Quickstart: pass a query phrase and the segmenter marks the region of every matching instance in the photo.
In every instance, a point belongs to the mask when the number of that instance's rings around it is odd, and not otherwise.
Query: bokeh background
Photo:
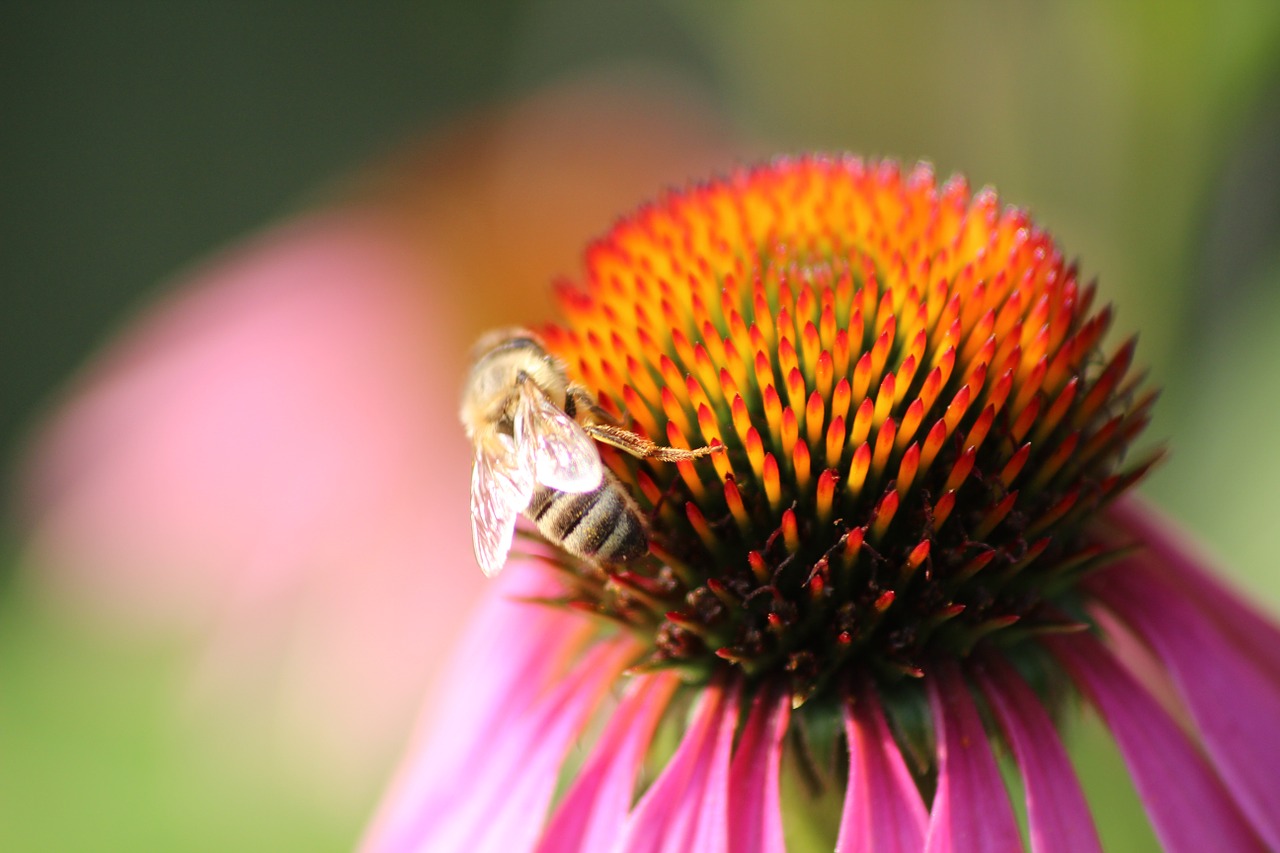
[[[28,486],[40,464],[42,425],[99,370],[104,344],[149,316],[209,259],[309,212],[374,208],[393,221],[430,304],[422,329],[434,371],[454,377],[470,335],[486,326],[545,318],[549,282],[576,272],[579,250],[623,211],[662,187],[776,152],[836,150],[932,161],[943,176],[959,169],[1034,213],[1120,309],[1113,339],[1141,329],[1139,357],[1166,391],[1149,434],[1173,452],[1142,490],[1190,529],[1264,608],[1280,612],[1280,564],[1275,560],[1280,382],[1280,5],[1270,2],[847,3],[843,2],[437,2],[366,4],[6,3],[0,13],[0,382],[0,435],[9,497],[0,555],[0,850],[346,850],[353,843],[410,731],[415,704],[446,641],[412,616],[462,587],[450,578],[474,568],[421,558],[369,560],[367,588],[399,603],[384,643],[348,644],[362,628],[337,604],[256,609],[242,624],[210,604],[169,614],[132,578],[58,571],[29,544],[49,511]],[[1081,768],[1109,850],[1156,849],[1118,759],[1096,725],[1076,732]],[[453,378],[425,386],[421,406],[453,419]],[[208,663],[227,635],[252,640]],[[313,587],[304,570],[286,588],[303,599]],[[439,456],[457,455],[460,436],[440,437]],[[128,414],[142,424],[155,413],[144,405]]]

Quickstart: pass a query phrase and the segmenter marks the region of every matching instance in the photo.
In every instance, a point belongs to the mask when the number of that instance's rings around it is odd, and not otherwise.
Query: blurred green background
[[[933,161],[943,175],[957,169],[1033,211],[1119,307],[1119,332],[1141,329],[1140,357],[1166,391],[1149,435],[1168,439],[1173,456],[1143,488],[1217,552],[1227,570],[1272,612],[1280,610],[1280,570],[1273,553],[1280,457],[1271,430],[1280,414],[1280,72],[1280,5],[1268,0],[1217,3],[1113,2],[864,4],[837,2],[437,2],[387,4],[221,3],[7,3],[0,12],[0,272],[0,444],[12,469],[26,435],[71,373],[174,273],[212,250],[305,205],[318,189],[477,106],[512,100],[562,80],[643,73],[696,92],[724,116],[750,151],[832,149]],[[0,850],[336,850],[349,848],[378,793],[376,779],[340,791],[308,783],[307,768],[281,767],[232,727],[190,723],[174,710],[182,679],[182,644],[104,638],[94,626],[71,623],[47,608],[21,573],[9,570],[0,601]],[[1078,755],[1109,849],[1154,849],[1134,796],[1104,734],[1086,727]],[[22,534],[9,524],[3,553],[15,553]]]

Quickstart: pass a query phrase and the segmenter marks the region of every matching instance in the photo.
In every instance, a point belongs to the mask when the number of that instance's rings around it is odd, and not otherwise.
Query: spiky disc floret
[[[1100,346],[1111,311],[1093,312],[1094,286],[1083,287],[1049,236],[986,189],[973,196],[960,178],[938,187],[927,165],[903,174],[895,163],[808,158],[784,160],[669,196],[623,221],[589,251],[585,284],[560,288],[565,323],[547,330],[548,343],[609,410],[651,437],[681,447],[721,443],[727,450],[693,464],[642,463],[606,450],[606,462],[652,513],[652,559],[628,566],[574,566],[576,603],[633,626],[651,638],[651,665],[738,668],[750,676],[786,672],[797,700],[810,696],[842,669],[860,669],[880,680],[919,673],[936,657],[965,657],[979,640],[1059,629],[1074,618],[1073,582],[1099,556],[1081,522],[1143,474],[1152,460],[1123,466],[1124,449],[1146,423],[1153,397],[1128,378],[1133,341],[1106,356]]]

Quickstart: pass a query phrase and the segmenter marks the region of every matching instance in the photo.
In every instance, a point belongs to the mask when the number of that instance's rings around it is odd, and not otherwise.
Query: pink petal
[[[1195,724],[1170,676],[1168,669],[1133,628],[1101,603],[1093,602],[1087,611],[1097,627],[1099,635],[1106,638],[1106,645],[1123,668],[1130,673],[1184,731],[1193,736],[1195,729]]]
[[[1130,542],[1135,536],[1148,549],[1144,562],[1153,566],[1197,603],[1198,608],[1217,622],[1220,629],[1235,642],[1241,652],[1251,657],[1257,665],[1265,669],[1273,681],[1280,681],[1280,626],[1251,606],[1245,597],[1232,590],[1225,580],[1208,570],[1211,561],[1199,554],[1197,548],[1176,531],[1174,525],[1141,501],[1130,498],[1117,503],[1107,512]]]
[[[1036,853],[1085,853],[1102,850],[1091,815],[1076,775],[1049,716],[1034,693],[1010,665],[992,656],[975,673],[1008,739],[1024,780],[1031,848]]]
[[[929,698],[938,745],[938,783],[934,798],[925,850],[985,853],[1022,850],[1020,833],[1004,782],[990,747],[985,730],[964,678],[953,665],[943,664],[931,670],[928,677]]]
[[[478,612],[453,649],[441,683],[449,686],[449,693],[428,704],[420,720],[414,741],[365,838],[371,847],[377,839],[403,836],[419,823],[426,803],[444,809],[457,790],[457,780],[471,773],[478,756],[484,755],[495,731],[504,731],[517,724],[536,700],[565,669],[567,661],[589,635],[591,627],[586,619],[521,599],[560,594],[563,589],[546,569],[526,560],[513,560],[489,590]]]
[[[1261,837],[1274,849],[1280,849],[1280,683],[1242,652],[1215,620],[1201,610],[1198,598],[1179,589],[1162,572],[1158,554],[1141,554],[1095,578],[1089,588],[1148,642],[1169,671],[1218,772]]]
[[[533,849],[541,832],[543,817],[554,793],[562,762],[602,695],[635,656],[630,644],[602,643],[594,647],[573,670],[515,718],[488,732],[490,740],[472,755],[467,766],[446,775],[444,768],[429,767],[443,776],[432,795],[435,799],[418,803],[410,818],[396,826],[384,824],[363,842],[365,851],[429,850],[440,853],[489,850],[516,853]]]
[[[655,728],[679,682],[675,675],[664,673],[635,678],[599,740],[593,747],[591,755],[558,808],[541,840],[539,853],[567,853],[605,850],[620,835],[632,803],[633,791]]]
[[[490,795],[486,804],[480,796],[466,803],[454,825],[464,825],[470,817],[468,832],[455,837],[476,838],[456,847],[465,851],[490,850],[511,853],[534,849],[541,832],[543,820],[558,785],[560,768],[573,742],[580,736],[590,713],[608,688],[615,683],[627,665],[635,660],[635,650],[626,643],[613,647],[601,646],[588,655],[563,684],[563,697],[549,697],[545,705],[557,707],[554,715],[542,720],[531,714],[523,731],[500,739],[489,747],[494,764],[473,770]],[[432,841],[427,849],[440,852],[452,849],[446,844]],[[449,837],[445,831],[432,837]]]
[[[630,815],[622,836],[614,848],[617,853],[683,853],[696,850],[700,853],[728,853],[728,781],[731,750],[737,722],[738,688],[736,683],[726,688],[723,684],[714,683],[705,688],[692,722],[673,756]]]
[[[737,853],[785,853],[785,848],[779,790],[781,757],[790,714],[790,701],[785,691],[770,686],[762,688],[755,698],[751,712],[730,768],[729,819],[730,842],[729,849]]]
[[[928,825],[928,812],[882,713],[877,696],[868,687],[844,705],[844,721],[850,756],[850,769],[836,849],[842,853],[914,853],[923,849]]]
[[[1195,853],[1211,850],[1249,851],[1263,848],[1202,756],[1159,705],[1130,674],[1123,670],[1104,646],[1089,634],[1077,634],[1069,636],[1048,637],[1043,641],[1069,669],[1077,683],[1087,693],[1111,729],[1162,844],[1168,850]]]

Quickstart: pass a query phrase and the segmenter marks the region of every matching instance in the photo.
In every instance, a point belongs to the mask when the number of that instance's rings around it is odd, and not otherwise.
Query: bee
[[[564,364],[548,352],[538,335],[521,328],[490,331],[476,344],[459,414],[474,451],[470,497],[474,553],[486,576],[498,574],[512,545],[517,515],[523,514],[534,522],[544,537],[572,554],[593,561],[620,562],[636,558],[648,551],[648,533],[644,515],[625,487],[603,465],[596,442],[608,443],[636,457],[670,461],[692,460],[715,451],[718,445],[684,450],[659,445],[618,425],[585,388],[570,381]]]

